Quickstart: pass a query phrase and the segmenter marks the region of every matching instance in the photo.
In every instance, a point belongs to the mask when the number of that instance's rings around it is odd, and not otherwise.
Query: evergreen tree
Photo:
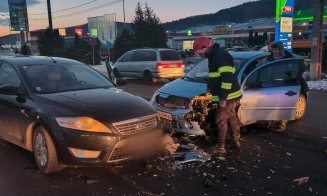
[[[160,21],[160,19],[156,16],[151,8],[150,8],[146,2],[144,12],[143,10],[140,4],[141,3],[138,3],[135,12],[135,17],[133,21],[135,33],[134,36],[134,46],[137,47],[167,47],[167,37],[165,32],[161,26]]]
[[[30,49],[28,45],[24,44],[21,49],[20,53],[24,55],[31,55],[31,53]]]
[[[133,48],[132,45],[132,38],[128,30],[124,29],[121,34],[116,39],[114,44],[114,48],[112,60],[115,61],[122,55],[129,50]]]
[[[263,44],[264,46],[268,44],[268,36],[267,32],[264,32],[263,37]]]
[[[253,30],[250,30],[249,32],[248,45],[249,48],[252,48],[253,44],[253,38],[254,40],[253,35]]]
[[[64,47],[64,40],[59,36],[58,29],[57,31],[53,31],[49,28],[47,28],[39,37],[38,41],[39,51],[41,55],[46,56],[61,56],[63,55]]]
[[[253,40],[253,44],[254,46],[259,45],[259,40],[260,42],[258,32],[255,32]]]

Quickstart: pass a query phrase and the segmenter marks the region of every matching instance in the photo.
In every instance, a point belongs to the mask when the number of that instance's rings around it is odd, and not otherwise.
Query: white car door
[[[122,77],[129,77],[130,75],[129,69],[129,65],[131,64],[133,56],[134,51],[130,51],[126,53],[114,64],[114,67],[116,67],[120,73]]]
[[[243,92],[243,96],[241,100],[241,104],[238,113],[240,119],[243,124],[248,124],[260,120],[294,120],[295,116],[296,106],[301,87],[301,76],[303,71],[303,59],[297,58],[292,58],[290,59],[285,59],[268,63],[252,71],[245,79],[241,86]]]

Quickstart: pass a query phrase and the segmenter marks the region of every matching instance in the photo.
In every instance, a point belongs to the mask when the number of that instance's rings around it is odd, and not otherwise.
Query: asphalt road
[[[304,118],[300,121],[292,122],[284,133],[278,133],[258,127],[248,127],[242,135],[242,148],[239,153],[229,148],[225,159],[216,157],[205,163],[192,163],[176,166],[173,159],[168,156],[155,157],[146,162],[142,161],[132,161],[121,165],[95,168],[66,168],[59,173],[48,175],[40,174],[35,166],[32,154],[0,139],[0,195],[104,195],[246,195],[327,195],[327,154],[322,151],[327,148],[327,121],[325,116],[327,109],[327,92],[315,91],[310,93],[308,109]],[[127,85],[122,88],[149,99],[156,90],[166,82],[163,81],[150,85],[137,80],[129,80]],[[302,177],[309,177],[309,181],[298,186],[293,180]]]

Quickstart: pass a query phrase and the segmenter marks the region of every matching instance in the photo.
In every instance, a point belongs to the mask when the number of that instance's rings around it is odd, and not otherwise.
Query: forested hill
[[[163,27],[167,30],[174,31],[184,30],[191,27],[197,26],[216,25],[230,23],[240,23],[248,21],[252,19],[271,17],[275,17],[276,0],[260,0],[256,1],[252,1],[236,6],[230,8],[224,9],[212,14],[199,15],[185,18],[163,24]],[[295,0],[295,10],[307,9],[313,7],[313,0]],[[216,2],[219,3],[219,1]]]

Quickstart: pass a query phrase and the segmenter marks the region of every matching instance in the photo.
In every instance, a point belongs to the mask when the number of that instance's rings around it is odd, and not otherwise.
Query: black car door
[[[25,117],[21,110],[21,103],[17,101],[17,95],[10,95],[0,94],[0,137],[6,140],[21,146],[22,141],[21,126],[22,121]],[[17,87],[21,87],[22,83],[20,78],[17,72],[12,65],[6,62],[0,62],[0,87],[4,85],[9,85]]]

